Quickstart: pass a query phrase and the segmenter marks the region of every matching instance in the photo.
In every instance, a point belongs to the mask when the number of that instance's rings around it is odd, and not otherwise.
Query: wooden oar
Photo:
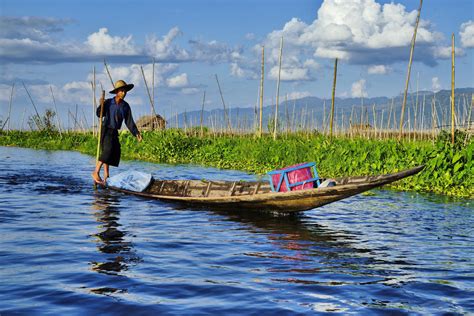
[[[102,91],[100,103],[100,115],[99,122],[98,141],[96,159],[96,164],[99,160],[100,149],[101,141],[102,123],[102,122],[104,106],[105,96],[105,92],[103,89]]]

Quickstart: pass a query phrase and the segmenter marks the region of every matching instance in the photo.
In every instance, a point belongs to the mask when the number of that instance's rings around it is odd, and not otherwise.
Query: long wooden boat
[[[143,192],[135,192],[108,185],[110,189],[130,194],[164,201],[184,203],[194,207],[201,206],[218,209],[270,211],[286,213],[299,212],[315,208],[382,186],[418,173],[425,167],[419,166],[411,169],[389,174],[369,176],[359,176],[335,178],[335,186],[322,188],[316,188],[285,192],[272,192],[268,182],[224,181],[189,180],[158,180],[152,179],[150,184]]]

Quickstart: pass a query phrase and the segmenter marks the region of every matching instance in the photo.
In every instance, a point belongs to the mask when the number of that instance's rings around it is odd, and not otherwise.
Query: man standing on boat
[[[103,118],[100,143],[100,155],[95,167],[92,177],[96,183],[104,184],[109,176],[109,166],[118,167],[120,161],[121,151],[118,135],[118,131],[121,127],[124,120],[127,127],[132,134],[137,137],[138,141],[142,141],[142,137],[133,119],[131,109],[129,105],[124,99],[126,95],[135,85],[129,84],[122,80],[118,80],[114,85],[114,89],[108,93],[115,94],[115,97],[105,100],[103,104]],[[104,180],[100,176],[100,171],[104,165]],[[100,117],[101,107],[97,107],[97,116]]]

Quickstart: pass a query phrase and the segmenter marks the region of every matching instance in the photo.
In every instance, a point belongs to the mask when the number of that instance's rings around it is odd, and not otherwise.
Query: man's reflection
[[[120,230],[122,224],[118,223],[120,212],[118,207],[119,203],[118,197],[106,191],[94,191],[94,201],[92,205],[93,215],[100,224],[98,227],[101,231],[93,235],[96,238],[98,250],[106,255],[107,261],[103,262],[92,262],[92,269],[100,273],[113,274],[118,274],[122,271],[127,270],[130,263],[138,260],[133,251],[132,244],[124,240],[127,232]]]

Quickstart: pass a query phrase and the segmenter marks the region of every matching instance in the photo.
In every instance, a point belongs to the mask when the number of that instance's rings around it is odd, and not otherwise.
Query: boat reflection
[[[263,262],[273,262],[265,266],[265,271],[273,275],[272,280],[277,282],[326,285],[330,286],[348,284],[361,284],[382,283],[386,285],[392,285],[403,281],[403,277],[399,271],[400,265],[406,266],[411,264],[407,262],[391,262],[386,258],[382,257],[375,249],[371,249],[359,238],[359,233],[347,230],[335,230],[323,225],[318,224],[315,219],[305,215],[277,216],[265,213],[212,211],[225,217],[230,221],[243,223],[249,232],[265,236],[271,245],[259,251],[245,252],[246,256],[263,259]],[[289,273],[293,277],[288,277]]]
[[[119,221],[120,212],[119,208],[120,202],[119,196],[104,190],[94,191],[94,200],[92,204],[93,215],[100,225],[98,226],[101,231],[93,235],[96,239],[97,245],[97,249],[102,253],[106,255],[106,261],[102,262],[91,262],[92,270],[101,273],[116,275],[123,271],[127,270],[130,264],[140,261],[134,252],[132,243],[126,241],[127,232],[122,230]]]

